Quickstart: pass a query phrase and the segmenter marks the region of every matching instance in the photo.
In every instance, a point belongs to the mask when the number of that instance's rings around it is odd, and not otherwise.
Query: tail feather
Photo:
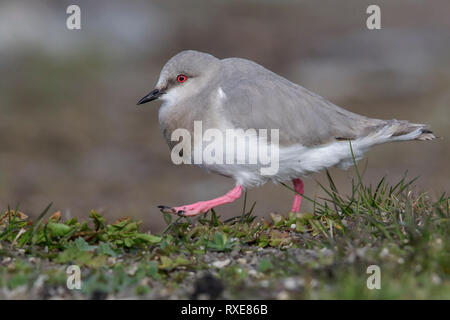
[[[418,140],[423,141],[436,139],[437,138],[433,133],[431,130],[426,129],[422,129],[422,133],[415,139]]]
[[[377,126],[372,126],[369,133],[362,137],[354,140],[352,140],[352,148],[353,152],[351,155],[347,154],[341,158],[340,162],[335,166],[345,169],[353,164],[353,155],[356,161],[361,159],[365,153],[373,146],[390,142],[414,140],[432,140],[437,138],[427,126],[428,125],[410,123],[407,121],[397,120],[378,120]]]
[[[391,127],[393,131],[392,136],[391,135],[393,141],[417,140],[421,141],[432,140],[437,138],[433,133],[428,127],[427,125],[421,124],[410,123],[407,121],[400,121],[395,119],[393,120],[387,121],[387,126]]]

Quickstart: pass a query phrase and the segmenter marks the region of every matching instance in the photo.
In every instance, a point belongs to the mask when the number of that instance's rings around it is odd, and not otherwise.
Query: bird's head
[[[161,72],[157,83],[155,89],[141,99],[137,104],[140,105],[158,99],[165,101],[178,101],[196,94],[210,81],[213,76],[214,72],[218,70],[220,60],[209,54],[191,50],[187,50],[179,53],[173,57],[166,63]]]

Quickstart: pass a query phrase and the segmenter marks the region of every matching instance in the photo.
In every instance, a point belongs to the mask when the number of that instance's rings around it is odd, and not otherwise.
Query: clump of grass
[[[0,241],[8,241],[20,248],[22,247],[29,248],[34,245],[38,245],[45,246],[50,249],[63,249],[78,239],[82,239],[91,243],[106,242],[117,248],[125,248],[140,247],[151,244],[160,242],[161,238],[157,236],[146,233],[141,233],[138,229],[139,223],[128,217],[120,219],[112,224],[106,224],[104,218],[93,209],[90,214],[91,225],[86,222],[79,222],[77,218],[73,218],[65,221],[61,221],[61,214],[59,211],[55,213],[48,219],[44,221],[44,217],[51,207],[51,203],[39,216],[36,222],[29,220],[27,215],[17,210],[13,211],[9,209],[0,217]]]

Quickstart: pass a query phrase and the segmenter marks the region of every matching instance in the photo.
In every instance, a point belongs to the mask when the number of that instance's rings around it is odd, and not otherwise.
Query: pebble
[[[39,275],[37,279],[35,281],[33,285],[33,287],[35,290],[39,290],[43,287],[46,280],[48,280],[49,277],[46,275]]]
[[[296,278],[292,277],[290,277],[285,279],[284,279],[283,283],[284,287],[288,290],[295,290],[299,288],[302,283],[301,279]]]
[[[289,298],[289,293],[286,291],[284,290],[280,292],[277,295],[277,299],[280,300],[288,300]]]
[[[230,259],[226,259],[224,260],[218,260],[212,263],[212,267],[213,266],[220,269],[228,265],[228,263],[229,265],[231,261]]]
[[[134,264],[130,266],[127,271],[127,274],[131,276],[135,276],[134,275],[136,272],[138,268],[138,265],[136,264]]]
[[[248,272],[249,275],[255,277],[259,276],[258,275],[258,271],[257,271],[254,269],[250,269]]]
[[[230,256],[233,258],[236,258],[239,254],[240,253],[240,249],[238,247],[237,249],[233,249],[231,253],[230,252]]]
[[[432,277],[432,279],[431,279],[434,284],[438,285],[442,283],[442,281],[440,277],[436,274],[433,274]]]
[[[2,264],[6,264],[12,261],[12,258],[10,257],[6,257],[2,260]]]
[[[389,255],[389,250],[387,248],[383,248],[380,254],[380,257],[383,258]]]
[[[109,265],[113,265],[116,264],[116,258],[114,257],[108,257],[107,262]]]

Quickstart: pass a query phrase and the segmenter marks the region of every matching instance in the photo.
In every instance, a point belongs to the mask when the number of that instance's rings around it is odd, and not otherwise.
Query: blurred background
[[[159,102],[136,107],[136,102],[152,89],[165,62],[180,50],[193,49],[208,52],[219,58],[234,57],[248,58],[350,110],[370,117],[404,119],[430,125],[441,140],[430,142],[408,142],[375,147],[359,165],[365,169],[364,182],[376,184],[383,175],[393,184],[408,170],[409,177],[421,176],[415,185],[435,198],[450,187],[450,4],[448,0],[348,1],[229,1],[35,1],[1,0],[0,5],[0,210],[20,204],[20,210],[33,217],[53,201],[52,211],[60,210],[66,215],[86,217],[92,208],[102,212],[109,221],[126,215],[142,220],[144,227],[156,232],[165,225],[156,205],[181,205],[220,196],[234,185],[231,179],[209,174],[193,166],[175,166],[170,159],[170,153],[159,130],[157,118]],[[255,214],[266,217],[270,212],[286,213],[290,208],[293,194],[283,186],[269,185],[248,192],[247,207],[256,201]],[[368,30],[366,9],[370,3],[381,6],[381,30]],[[68,30],[66,9],[72,3],[81,7],[81,30]],[[310,197],[322,195],[316,181],[326,182],[323,172],[305,179],[306,194]],[[348,193],[353,172],[331,169],[339,189]],[[217,210],[223,217],[241,214],[243,199],[234,204],[221,207]],[[311,212],[312,206],[305,200],[303,210]]]

